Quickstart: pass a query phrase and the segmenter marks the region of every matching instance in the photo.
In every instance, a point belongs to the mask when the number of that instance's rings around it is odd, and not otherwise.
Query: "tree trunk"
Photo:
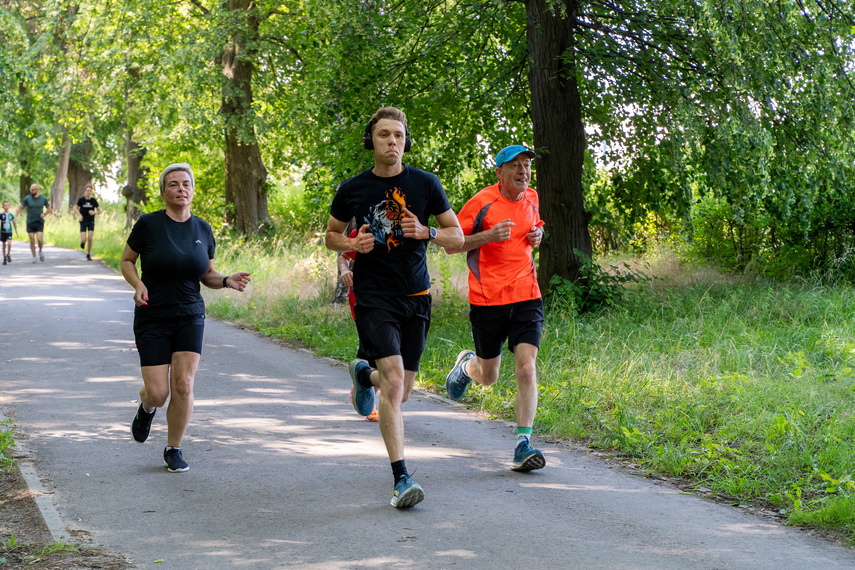
[[[68,169],[71,146],[68,135],[67,128],[63,134],[62,144],[59,155],[55,178],[51,187],[49,199],[50,206],[55,212],[59,212],[62,205]]]
[[[33,182],[30,172],[33,172],[32,163],[31,149],[29,145],[19,145],[18,157],[21,170],[19,177],[19,197],[21,200],[29,194],[29,189]],[[23,79],[19,83],[19,97],[20,101],[24,102],[29,100],[27,87]],[[31,105],[25,104],[23,109],[27,109]],[[28,122],[31,117],[27,117]]]
[[[29,189],[33,182],[31,176],[24,171],[25,167],[22,161],[22,171],[19,177],[19,199],[23,199],[25,196],[29,195]]]
[[[567,10],[566,19],[548,7],[555,2],[548,0],[526,0],[527,20],[527,38],[531,60],[529,75],[534,142],[536,153],[536,176],[541,208],[541,216],[545,223],[546,235],[540,246],[538,277],[543,293],[547,292],[549,283],[554,275],[574,282],[579,279],[582,264],[573,249],[579,250],[589,258],[592,254],[592,244],[588,228],[590,215],[585,211],[582,178],[586,141],[585,129],[582,119],[582,103],[578,88],[574,46],[574,23],[580,8],[577,0],[563,0]]]
[[[69,159],[68,170],[69,194],[69,210],[72,210],[78,199],[84,195],[84,190],[86,186],[92,184],[92,172],[90,168],[90,158],[93,146],[92,141],[88,138],[85,142],[72,145]]]
[[[149,168],[140,166],[147,151],[146,148],[133,140],[133,129],[127,129],[126,137],[127,182],[121,191],[126,200],[126,229],[130,229],[138,219],[142,212],[139,206],[148,203],[147,190],[147,179]]]
[[[228,10],[236,15],[240,11],[239,27],[233,31],[223,55],[223,73],[226,78],[224,82],[221,109],[225,125],[225,195],[227,207],[232,204],[234,212],[227,211],[227,218],[237,231],[247,234],[256,233],[268,223],[269,217],[265,183],[267,175],[261,156],[255,133],[252,88],[253,63],[255,59],[259,22],[257,9],[251,0],[228,0]]]

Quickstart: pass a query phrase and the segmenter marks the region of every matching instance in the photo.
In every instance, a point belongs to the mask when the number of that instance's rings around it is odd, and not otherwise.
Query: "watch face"
[[[432,240],[436,238],[437,232],[435,228],[431,227],[429,229],[430,239]]]

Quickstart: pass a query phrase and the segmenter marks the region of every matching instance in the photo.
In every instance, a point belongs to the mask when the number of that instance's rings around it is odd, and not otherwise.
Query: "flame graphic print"
[[[407,206],[405,194],[396,186],[386,191],[385,200],[369,208],[369,230],[374,236],[375,241],[386,245],[388,253],[394,247],[400,246],[403,242],[403,234],[400,221],[403,216],[403,211]]]

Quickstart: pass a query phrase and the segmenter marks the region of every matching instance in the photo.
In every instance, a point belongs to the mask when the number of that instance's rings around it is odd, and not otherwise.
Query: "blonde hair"
[[[195,190],[195,180],[193,172],[188,163],[176,163],[168,166],[161,172],[159,180],[159,188],[161,194],[165,191],[166,177],[170,172],[180,171],[188,173],[190,177],[192,186]]]

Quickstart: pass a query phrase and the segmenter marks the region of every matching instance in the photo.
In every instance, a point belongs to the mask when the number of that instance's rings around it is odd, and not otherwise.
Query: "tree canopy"
[[[783,259],[798,259],[805,267],[840,260],[855,243],[855,220],[846,206],[852,203],[853,42],[855,38],[855,6],[838,0],[523,0],[250,0],[156,2],[152,0],[0,1],[0,160],[6,191],[52,180],[62,145],[92,141],[88,162],[96,180],[118,161],[135,190],[137,176],[155,176],[168,162],[189,161],[197,173],[197,204],[216,225],[244,233],[297,231],[311,234],[322,229],[334,189],[344,179],[370,166],[370,158],[359,141],[368,116],[380,105],[395,105],[406,111],[414,146],[406,161],[439,175],[455,207],[493,179],[492,155],[515,142],[536,148],[535,175],[548,232],[540,256],[544,284],[553,276],[576,280],[595,249],[636,243],[651,221],[694,242],[696,249],[739,268],[756,259],[771,267]]]

